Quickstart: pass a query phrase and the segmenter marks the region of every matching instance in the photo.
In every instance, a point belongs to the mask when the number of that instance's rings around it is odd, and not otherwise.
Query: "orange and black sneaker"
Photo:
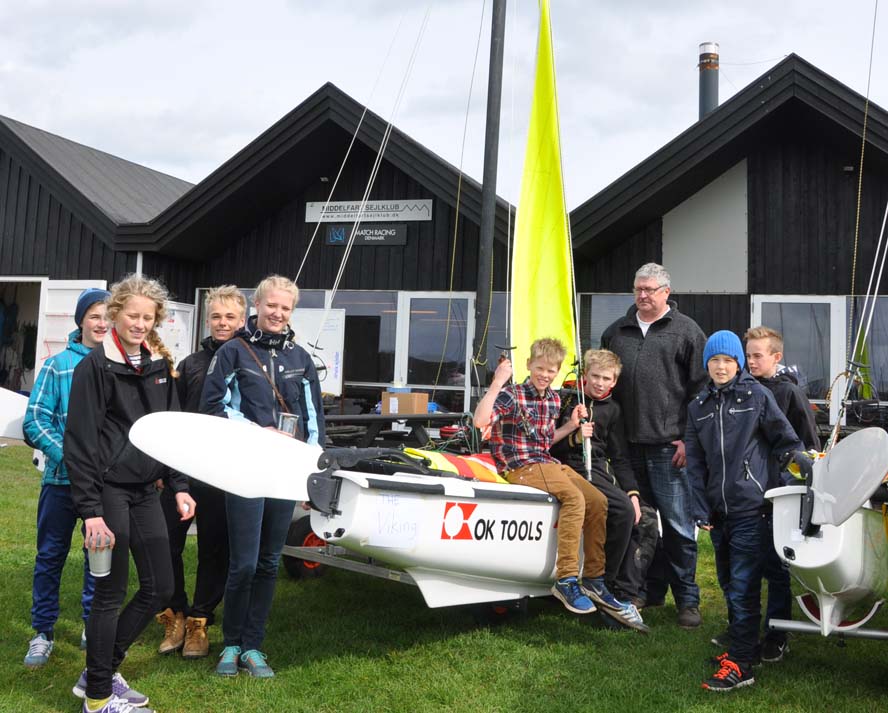
[[[701,684],[704,689],[717,692],[723,692],[732,690],[737,688],[754,684],[755,680],[751,668],[746,668],[732,661],[728,656],[721,657],[720,666],[717,672],[709,679]]]

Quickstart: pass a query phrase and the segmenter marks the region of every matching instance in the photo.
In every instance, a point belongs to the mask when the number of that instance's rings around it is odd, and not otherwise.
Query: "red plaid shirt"
[[[549,387],[541,397],[528,378],[520,385],[513,384],[502,388],[494,403],[492,417],[491,449],[499,474],[533,463],[559,463],[549,453],[553,440],[560,408],[560,396]]]

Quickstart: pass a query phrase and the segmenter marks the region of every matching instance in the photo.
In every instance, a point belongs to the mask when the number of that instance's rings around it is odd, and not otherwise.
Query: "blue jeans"
[[[630,462],[638,478],[643,499],[659,511],[662,527],[662,547],[658,547],[648,573],[644,596],[648,602],[662,601],[670,585],[677,608],[698,607],[700,602],[699,588],[696,583],[697,547],[694,518],[692,514],[690,485],[685,470],[674,467],[671,460],[677,448],[670,444],[649,445],[641,444],[630,444],[629,450]]]
[[[60,612],[59,597],[61,574],[71,546],[72,534],[78,520],[73,504],[70,485],[45,484],[41,489],[37,510],[37,550],[33,578],[31,620],[35,631],[51,634]],[[87,622],[94,592],[95,580],[89,573],[86,552],[84,549],[84,574],[81,601],[83,622]]]
[[[793,599],[789,571],[776,552],[773,542],[773,525],[772,512],[762,514],[768,531],[762,541],[763,576],[768,581],[766,616],[763,624],[765,639],[780,642],[786,641],[786,631],[769,631],[768,626],[771,619],[791,620],[792,616],[792,605]],[[717,572],[720,586],[725,596],[729,624],[732,620],[733,616],[727,594],[730,572],[729,567],[724,567],[721,572]]]
[[[223,625],[224,646],[239,646],[243,650],[260,649],[265,635],[265,625],[272,605],[280,557],[296,502],[267,498],[243,498],[226,492],[226,508],[228,525],[230,560],[224,598]]]
[[[716,572],[728,605],[730,641],[729,654],[732,660],[749,666],[756,657],[761,616],[761,583],[764,570],[763,543],[769,542],[770,534],[767,517],[761,514],[719,521],[714,524],[710,534],[715,552]]]

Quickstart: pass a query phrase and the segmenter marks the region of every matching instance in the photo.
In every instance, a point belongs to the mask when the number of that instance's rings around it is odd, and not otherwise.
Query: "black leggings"
[[[115,536],[116,543],[113,551],[111,572],[107,577],[96,578],[95,593],[86,629],[88,646],[86,659],[88,671],[86,693],[89,698],[102,699],[112,694],[112,678],[130,646],[152,619],[154,614],[169,600],[173,589],[173,579],[166,525],[157,492],[153,483],[130,486],[121,486],[105,482],[102,494],[102,501],[105,523]],[[136,565],[139,579],[139,590],[121,611],[127,592],[130,550]]]

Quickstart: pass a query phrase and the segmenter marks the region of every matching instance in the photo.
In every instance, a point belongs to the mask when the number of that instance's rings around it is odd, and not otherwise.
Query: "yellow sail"
[[[559,386],[575,360],[572,270],[567,212],[564,198],[554,62],[551,35],[548,0],[541,0],[536,73],[521,189],[516,218],[512,263],[511,309],[510,322],[515,382],[521,382],[527,375],[526,363],[531,343],[537,338],[552,337],[561,340],[568,352],[555,386]]]

